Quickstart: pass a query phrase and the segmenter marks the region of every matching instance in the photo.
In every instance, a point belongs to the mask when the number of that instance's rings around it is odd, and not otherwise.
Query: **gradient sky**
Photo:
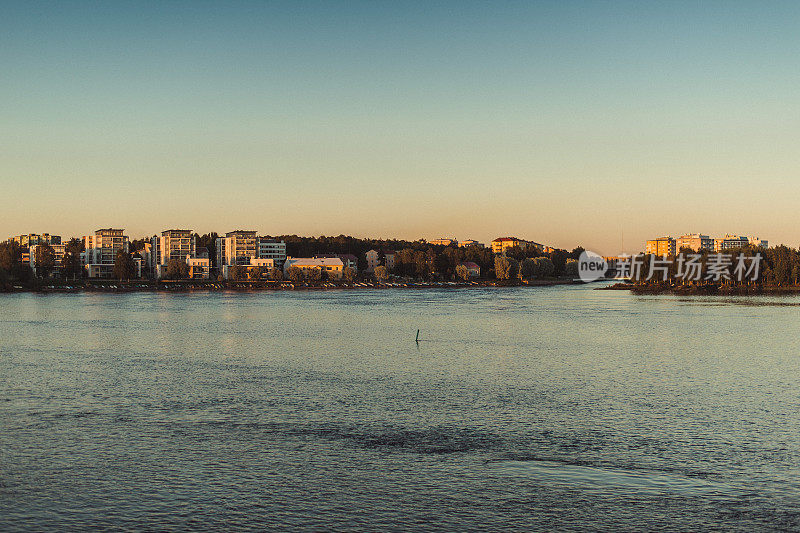
[[[119,2],[3,3],[0,7],[0,236],[39,231],[79,236],[105,226],[124,227],[133,239],[173,227],[190,227],[201,233],[246,228],[269,234],[336,235],[433,239],[442,236],[483,240],[507,234],[569,248],[579,244],[605,254],[628,252],[640,251],[648,237],[689,232],[751,234],[793,246],[800,245],[800,8],[799,2],[347,2]]]

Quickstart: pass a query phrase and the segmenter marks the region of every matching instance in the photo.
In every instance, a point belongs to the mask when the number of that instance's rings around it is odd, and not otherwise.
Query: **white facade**
[[[315,269],[319,269],[325,272],[329,279],[341,279],[343,275],[344,263],[337,257],[332,258],[328,257],[320,258],[296,258],[288,257],[284,264],[284,274],[287,275],[290,268],[295,267],[299,268],[305,272]]]
[[[129,238],[125,235],[123,229],[108,228],[96,230],[95,234],[84,237],[85,250],[82,255],[84,265],[89,278],[102,277],[113,277],[113,268],[117,255],[120,251],[129,252]]]
[[[157,279],[161,279],[164,275],[167,263],[171,260],[185,261],[188,265],[188,260],[195,257],[196,242],[192,230],[185,230],[173,229],[163,231],[161,236],[153,236],[151,240],[151,249],[150,253],[151,263],[151,267],[153,274]]]
[[[217,263],[217,267],[221,268],[226,265],[250,265],[252,260],[258,258],[258,240],[256,236],[256,231],[244,230],[238,230],[226,233],[225,237],[217,238],[216,245]]]
[[[284,241],[279,241],[263,237],[259,239],[258,250],[258,258],[265,259],[272,259],[277,265],[282,266],[286,259],[286,245]]]

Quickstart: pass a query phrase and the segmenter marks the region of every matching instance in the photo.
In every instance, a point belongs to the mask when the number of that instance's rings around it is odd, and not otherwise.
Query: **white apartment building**
[[[380,251],[373,249],[366,252],[367,272],[373,272],[376,267],[380,265]],[[394,268],[395,260],[395,251],[387,250],[383,250],[384,258],[384,266],[390,271]]]
[[[260,237],[258,244],[258,258],[263,259],[272,259],[277,266],[282,267],[286,259],[286,246],[285,242],[265,237]]]
[[[717,252],[744,247],[748,245],[750,241],[747,237],[730,234],[726,234],[723,238],[714,239],[714,251]]]
[[[686,234],[680,237],[676,241],[676,249],[678,252],[682,248],[687,248],[693,251],[698,252],[702,250],[706,250],[710,251],[714,250],[714,239],[707,235],[696,233]]]
[[[63,258],[65,254],[65,244],[51,244],[54,254],[54,264],[52,272],[55,273],[60,272]],[[30,245],[28,262],[35,275],[40,275],[37,271],[37,263],[36,259],[37,249],[46,245],[44,244],[36,244],[31,246]]]
[[[196,243],[193,231],[189,229],[184,230],[178,229],[170,229],[162,232],[161,236],[153,236],[151,240],[151,271],[156,279],[161,279],[165,273],[166,267],[170,260],[176,260],[188,263],[188,259],[195,258]]]
[[[110,278],[113,274],[113,267],[119,251],[129,252],[129,238],[125,235],[123,229],[106,228],[96,230],[94,235],[84,236],[84,243],[83,262],[89,278]]]
[[[457,243],[456,239],[445,238],[444,237],[430,241],[430,244],[435,245],[449,246]]]
[[[458,242],[458,246],[461,247],[476,246],[480,248],[484,248],[484,244],[472,239],[466,239]]]
[[[221,268],[227,265],[249,265],[253,259],[258,258],[258,240],[256,236],[256,231],[242,230],[237,230],[226,233],[225,237],[221,237],[216,239],[217,268]]]

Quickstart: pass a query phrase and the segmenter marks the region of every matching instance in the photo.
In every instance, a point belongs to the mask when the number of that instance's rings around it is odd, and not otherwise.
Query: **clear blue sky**
[[[134,238],[177,226],[203,232],[250,228],[269,234],[289,233],[411,238],[448,236],[485,240],[509,234],[566,247],[580,244],[603,253],[619,253],[623,231],[626,251],[638,251],[649,236],[690,232],[756,234],[774,243],[800,244],[800,218],[795,199],[800,197],[800,68],[800,2],[548,2],[169,2],[3,3],[0,9],[0,182],[0,235],[43,231],[80,236],[100,227],[125,227]]]

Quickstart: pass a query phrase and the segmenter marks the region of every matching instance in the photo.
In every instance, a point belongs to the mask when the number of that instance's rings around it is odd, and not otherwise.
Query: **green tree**
[[[542,278],[549,277],[553,276],[555,269],[553,264],[551,260],[545,257],[538,257],[534,260],[536,264],[536,274],[538,278]]]
[[[113,276],[118,279],[123,280],[128,280],[135,277],[136,271],[136,267],[134,262],[130,253],[121,250],[116,254],[113,270]]]
[[[290,280],[294,283],[299,283],[303,278],[303,270],[296,266],[292,266],[287,270],[287,274]]]
[[[269,276],[271,280],[280,281],[283,279],[283,272],[279,269],[276,267],[274,267],[270,269],[270,271]]]
[[[61,262],[62,273],[65,278],[70,278],[74,279],[80,276],[83,273],[81,253],[84,247],[82,239],[72,238],[65,246],[65,252]]]
[[[564,275],[573,278],[577,278],[579,274],[578,269],[578,261],[574,259],[568,259],[565,264]]]
[[[388,271],[386,267],[382,265],[378,265],[380,266],[375,267],[374,274],[376,279],[381,282],[387,279],[388,277]]]
[[[248,272],[248,276],[249,280],[254,281],[260,281],[264,276],[268,272],[264,268],[260,266],[252,267]]]
[[[468,268],[464,265],[463,264],[459,264],[456,268],[456,274],[458,278],[464,281],[468,280],[469,278],[469,272]]]
[[[246,280],[248,276],[247,269],[239,265],[230,265],[228,268],[228,279],[235,281],[242,281]]]
[[[36,266],[36,272],[37,276],[42,278],[49,277],[56,264],[55,255],[55,251],[50,245],[45,243],[35,247],[34,258],[34,263]]]
[[[322,268],[313,268],[308,271],[308,277],[310,281],[315,282],[320,282],[323,278],[323,272]]]
[[[495,256],[495,271],[497,279],[502,280],[506,280],[510,279],[510,273],[511,266],[509,258],[501,255]]]
[[[166,269],[166,278],[173,280],[185,279],[188,278],[189,272],[188,264],[184,261],[177,259],[171,259],[167,262]]]
[[[525,279],[529,279],[535,276],[536,270],[536,265],[535,260],[530,258],[525,258],[520,264],[520,278]]]
[[[343,276],[345,280],[349,282],[353,282],[355,279],[357,274],[356,270],[350,267],[345,267],[343,272]]]

